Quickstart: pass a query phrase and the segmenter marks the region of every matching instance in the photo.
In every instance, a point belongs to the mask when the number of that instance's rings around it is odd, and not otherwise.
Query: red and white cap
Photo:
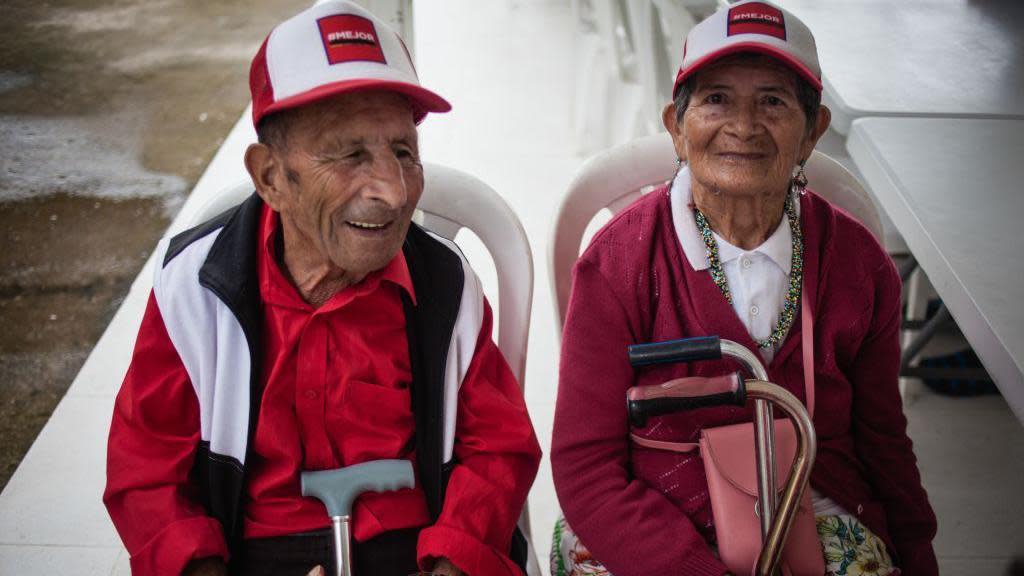
[[[743,52],[761,53],[775,58],[795,71],[816,89],[821,90],[821,73],[814,38],[809,28],[801,21],[789,12],[768,2],[757,0],[746,0],[720,9],[691,29],[684,44],[682,64],[678,72],[673,90],[673,98],[684,81],[706,65],[728,55]]]
[[[271,31],[253,60],[250,71],[250,85],[254,126],[264,117],[271,113],[304,105],[343,93],[372,90],[387,90],[403,94],[412,105],[416,123],[420,122],[428,112],[447,112],[452,107],[445,99],[421,86],[409,53],[403,41],[395,32],[369,12],[354,3],[342,0],[334,0],[319,3],[278,25]]]

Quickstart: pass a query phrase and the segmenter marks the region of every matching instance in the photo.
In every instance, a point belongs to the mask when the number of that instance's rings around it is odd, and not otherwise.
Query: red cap
[[[691,29],[684,45],[683,61],[677,75],[673,91],[673,98],[685,80],[706,65],[731,54],[743,52],[757,52],[773,57],[792,69],[819,91],[822,87],[821,74],[814,38],[809,28],[789,12],[768,2],[757,0],[749,0],[722,8]]]
[[[400,93],[410,101],[417,124],[430,112],[447,112],[452,108],[446,100],[421,86],[409,53],[402,39],[381,21],[359,6],[343,0],[336,0],[317,4],[275,27],[263,43],[252,62],[249,75],[254,126],[267,114],[308,104],[339,94],[359,91],[384,90]]]

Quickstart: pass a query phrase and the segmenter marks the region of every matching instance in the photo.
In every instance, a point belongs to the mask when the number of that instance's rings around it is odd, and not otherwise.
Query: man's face
[[[423,170],[419,159],[416,128],[410,106],[403,97],[386,91],[347,94],[305,107],[289,119],[283,144],[272,151],[281,165],[274,182],[280,191],[270,205],[280,213],[285,233],[285,251],[305,251],[304,257],[330,264],[358,278],[384,267],[401,248],[414,210],[423,190]]]

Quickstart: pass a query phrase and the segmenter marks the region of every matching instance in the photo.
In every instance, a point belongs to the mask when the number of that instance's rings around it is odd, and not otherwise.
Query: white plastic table
[[[863,0],[775,0],[806,23],[815,35],[824,79],[824,101],[833,111],[832,127],[846,136],[854,119],[872,116],[929,116],[995,118],[1024,118],[1024,8],[1024,2],[1008,1]]]
[[[847,143],[852,158],[861,172],[877,202],[890,217],[1019,420],[1024,423],[1024,120],[955,119],[949,118],[868,118],[854,121]]]

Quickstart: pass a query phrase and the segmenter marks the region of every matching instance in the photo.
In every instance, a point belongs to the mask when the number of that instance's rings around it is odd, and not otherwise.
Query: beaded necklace
[[[792,194],[788,194],[783,207],[790,225],[792,241],[792,253],[788,292],[783,305],[783,309],[777,324],[767,339],[755,341],[760,349],[767,349],[782,341],[793,324],[799,305],[801,294],[803,263],[803,252],[802,233]],[[732,297],[719,257],[718,247],[706,218],[695,206],[693,209],[698,230],[704,242],[709,263],[711,277],[730,304],[732,304]]]

